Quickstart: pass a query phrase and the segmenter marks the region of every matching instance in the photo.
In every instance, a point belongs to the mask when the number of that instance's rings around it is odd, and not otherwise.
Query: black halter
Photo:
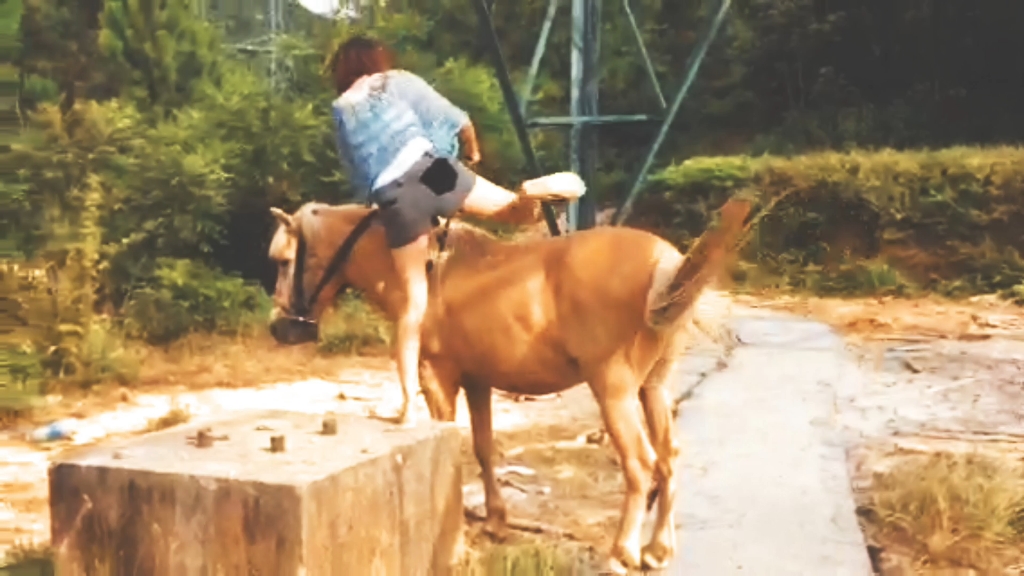
[[[378,212],[375,208],[365,215],[350,232],[330,261],[321,278],[308,299],[304,295],[304,284],[303,280],[307,248],[307,243],[304,234],[300,231],[298,240],[293,277],[292,299],[290,313],[292,319],[316,325],[316,320],[308,317],[315,302],[330,281],[342,268],[347,262],[358,240],[367,232]],[[347,286],[342,286],[340,290],[344,290]]]

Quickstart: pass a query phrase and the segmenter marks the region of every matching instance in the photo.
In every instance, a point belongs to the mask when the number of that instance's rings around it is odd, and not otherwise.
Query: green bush
[[[109,319],[98,317],[83,326],[72,324],[59,325],[53,330],[55,343],[42,353],[40,363],[49,381],[75,385],[86,388],[105,382],[114,381],[122,385],[129,384],[137,379],[140,367],[138,360],[126,347],[124,332]]]
[[[787,254],[775,259],[763,259],[755,263],[741,262],[733,274],[733,280],[745,289],[760,290],[796,290],[823,296],[910,296],[920,293],[920,287],[908,280],[902,273],[885,262],[877,259],[846,261],[830,267],[818,266],[803,266],[796,262],[788,261]]]
[[[685,246],[708,225],[710,215],[730,197],[738,193],[751,197],[762,210],[741,258],[761,271],[785,278],[786,287],[845,292],[901,291],[900,286],[916,286],[953,296],[1011,291],[1024,283],[1024,234],[1024,147],[979,148],[960,147],[934,151],[881,151],[827,152],[791,157],[743,157],[697,158],[667,168],[652,178],[653,189],[638,200],[633,220]]]
[[[318,348],[322,352],[328,354],[356,354],[390,346],[392,331],[391,324],[360,297],[346,292],[340,296],[334,311],[323,321]]]
[[[192,261],[160,258],[153,278],[143,287],[131,293],[124,309],[127,330],[130,336],[142,339],[151,344],[166,344],[193,332],[202,332],[232,335],[239,335],[265,323],[271,307],[270,299],[260,287],[235,276],[228,275]]]

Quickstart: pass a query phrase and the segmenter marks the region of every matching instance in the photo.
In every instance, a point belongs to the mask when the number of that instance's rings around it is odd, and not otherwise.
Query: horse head
[[[309,202],[291,215],[277,208],[270,209],[278,224],[268,251],[269,258],[277,264],[278,272],[269,328],[274,339],[283,344],[298,344],[316,341],[319,335],[319,322],[325,312],[330,309],[337,293],[350,286],[365,290],[367,286],[359,285],[358,279],[370,277],[381,279],[388,271],[361,269],[391,266],[381,230],[374,225],[376,212],[357,205],[334,206]]]

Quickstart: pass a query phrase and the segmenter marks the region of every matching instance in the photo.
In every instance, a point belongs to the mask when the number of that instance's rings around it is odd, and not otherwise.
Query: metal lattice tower
[[[205,20],[216,23],[222,28],[228,46],[239,54],[266,58],[267,74],[272,87],[276,88],[282,85],[282,69],[278,51],[278,39],[287,32],[293,3],[288,0],[196,0],[198,12]]]
[[[597,160],[599,126],[609,124],[638,123],[655,124],[659,127],[626,195],[613,217],[613,224],[619,225],[627,217],[678,112],[691,87],[711,43],[718,33],[732,0],[718,0],[707,29],[688,58],[682,83],[671,102],[667,101],[646,48],[629,0],[621,0],[621,9],[633,32],[639,58],[645,69],[658,105],[656,113],[600,115],[598,98],[600,41],[603,0],[550,0],[524,84],[518,92],[513,86],[492,18],[492,11],[496,0],[467,0],[473,3],[492,56],[498,81],[529,171],[536,177],[542,174],[528,134],[531,129],[561,127],[570,129],[569,165],[593,191]],[[265,56],[268,61],[268,76],[273,87],[280,87],[285,83],[277,46],[279,38],[291,28],[296,3],[292,0],[197,0],[202,15],[225,25],[228,40],[239,53]],[[563,1],[571,2],[572,23],[570,107],[568,116],[528,118],[527,108],[556,14]],[[587,194],[577,203],[570,203],[567,216],[570,231],[592,227],[595,223],[596,208],[592,194]],[[368,18],[372,24],[380,7],[375,0],[340,0],[342,15],[350,19]],[[554,209],[545,204],[544,217],[552,235],[561,234]]]
[[[700,40],[688,60],[683,82],[671,104],[666,102],[629,1],[622,0],[622,7],[636,39],[638,50],[660,105],[660,116],[644,114],[628,115],[600,115],[598,104],[599,60],[602,0],[570,0],[572,13],[572,34],[570,115],[563,117],[542,117],[527,119],[526,103],[531,96],[539,65],[547,45],[550,30],[561,0],[550,0],[525,83],[519,97],[514,90],[491,16],[494,0],[473,0],[479,21],[490,46],[503,95],[529,168],[535,177],[541,174],[528,134],[528,128],[563,126],[571,129],[570,165],[586,182],[589,189],[593,189],[597,157],[597,127],[604,124],[658,122],[660,127],[625,199],[612,218],[617,226],[628,216],[636,197],[695,78],[699,68],[730,7],[731,0],[719,0],[708,30]],[[587,193],[580,202],[569,205],[568,222],[570,230],[593,227],[596,214],[592,196]],[[553,209],[545,205],[545,217],[550,231],[554,236],[560,233]]]

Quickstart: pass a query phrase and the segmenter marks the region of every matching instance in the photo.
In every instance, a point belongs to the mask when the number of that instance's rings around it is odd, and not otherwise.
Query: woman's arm
[[[459,132],[459,137],[462,152],[467,164],[471,166],[480,163],[481,156],[475,128],[472,122],[467,122]]]

